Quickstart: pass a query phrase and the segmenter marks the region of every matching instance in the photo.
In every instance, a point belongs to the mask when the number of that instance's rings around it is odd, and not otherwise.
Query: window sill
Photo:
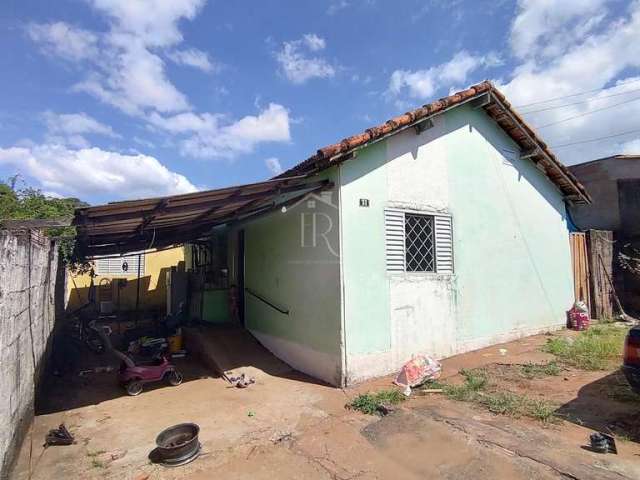
[[[437,278],[449,279],[455,276],[455,273],[449,273],[427,272],[387,272],[387,276],[392,278],[401,279],[439,279]]]

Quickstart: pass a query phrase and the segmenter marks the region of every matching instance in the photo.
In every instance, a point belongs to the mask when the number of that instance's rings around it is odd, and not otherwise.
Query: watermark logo
[[[339,258],[339,252],[337,247],[338,241],[338,206],[333,200],[333,191],[324,191],[319,194],[312,193],[292,206],[290,210],[294,210],[299,214],[300,248],[307,249],[311,248],[316,249],[321,248],[326,250],[332,257]]]

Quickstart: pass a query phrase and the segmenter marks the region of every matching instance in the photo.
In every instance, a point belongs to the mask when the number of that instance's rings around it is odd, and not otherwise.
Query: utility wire
[[[536,110],[521,112],[520,113],[524,115],[564,108],[571,106],[587,103],[591,101],[596,101],[628,94],[633,93],[640,92],[640,89],[635,89],[624,92],[598,97],[591,97],[587,99],[579,101],[561,105],[547,107]]]
[[[636,130],[631,130],[601,137],[572,142],[563,144],[555,145],[550,146],[550,148],[555,149],[563,148],[576,145],[595,142],[608,139],[622,136],[635,133],[640,133],[640,129],[634,129]]]
[[[584,112],[580,114],[569,117],[547,124],[534,127],[538,130],[562,123],[588,115],[613,108],[619,106],[630,103],[635,101],[640,100],[640,97],[635,97],[634,99],[628,100],[597,109],[591,110],[587,112]]]
[[[521,108],[536,105],[547,103],[557,100],[568,98],[572,98],[590,93],[592,93],[605,90],[609,90],[628,85],[640,82],[640,79],[636,79],[628,82],[624,82],[610,87],[603,87],[591,90],[589,90],[573,94],[554,97],[539,101],[526,104],[515,105],[514,108]]]

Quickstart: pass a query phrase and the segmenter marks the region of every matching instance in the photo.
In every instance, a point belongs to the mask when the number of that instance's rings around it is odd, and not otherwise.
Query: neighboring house
[[[621,300],[627,313],[639,314],[640,310],[640,297],[637,293],[640,289],[640,278],[637,274],[621,269],[617,259],[620,252],[637,256],[640,249],[640,155],[616,155],[603,158],[571,166],[570,170],[589,191],[593,200],[592,205],[572,205],[570,209],[571,219],[577,228],[583,230],[591,229],[612,231],[614,240],[613,247],[613,263],[611,270],[617,293]]]
[[[571,256],[565,203],[589,203],[588,193],[510,106],[503,95],[490,82],[485,82],[422,107],[325,148],[287,172],[267,182],[173,197],[117,203],[118,211],[108,206],[79,210],[76,219],[81,243],[89,255],[139,248],[153,235],[157,245],[205,237],[215,224],[218,238],[226,236],[224,276],[240,293],[240,322],[265,346],[295,368],[338,386],[397,371],[411,356],[422,353],[443,357],[564,326],[565,312],[574,302]]]
[[[138,301],[138,309],[153,310],[161,314],[165,314],[167,302],[167,278],[172,267],[177,267],[184,259],[184,248],[179,247],[158,252],[134,254],[119,257],[113,257],[98,259],[93,262],[95,293],[95,300],[104,312],[134,312]],[[67,271],[67,311],[72,311],[85,304],[89,301],[89,289],[91,282],[90,274],[75,275]],[[140,289],[137,288],[140,281]]]
[[[640,155],[616,155],[571,166],[569,169],[588,190],[593,200],[593,205],[574,205],[571,209],[572,218],[578,228],[583,229],[592,229],[609,230],[628,237],[640,236]]]

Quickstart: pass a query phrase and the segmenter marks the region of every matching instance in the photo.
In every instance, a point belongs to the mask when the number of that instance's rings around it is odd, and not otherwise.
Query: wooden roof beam
[[[142,221],[137,229],[138,233],[142,233],[147,226],[161,213],[166,209],[169,204],[169,198],[163,198],[157,205],[149,214],[145,216],[144,220]]]

